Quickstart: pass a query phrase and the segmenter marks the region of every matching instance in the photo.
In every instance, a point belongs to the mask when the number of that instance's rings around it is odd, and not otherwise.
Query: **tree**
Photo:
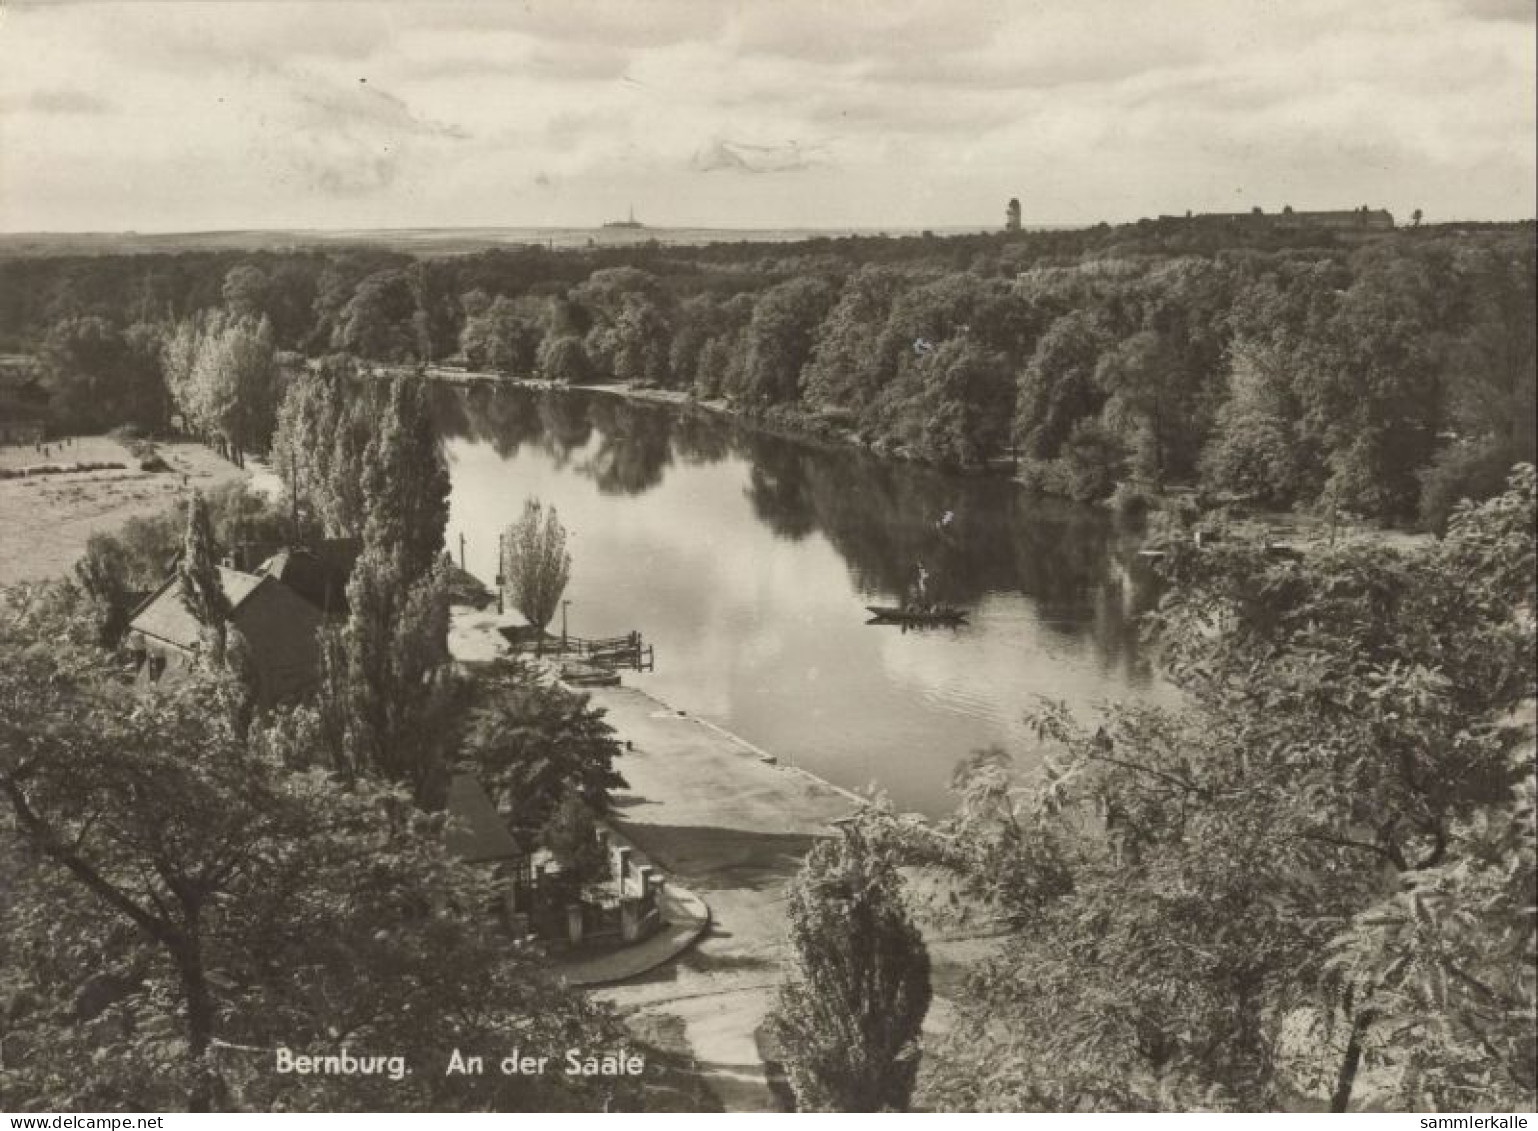
[[[160,357],[171,393],[186,426],[215,439],[231,459],[241,463],[244,451],[265,448],[272,436],[276,407],[277,371],[276,346],[268,319],[241,318],[217,309],[181,323],[166,340]]]
[[[404,584],[395,562],[377,546],[367,544],[354,565],[347,591],[349,614],[346,624],[323,629],[321,707],[334,766],[351,779],[370,774],[407,786],[418,804],[433,810],[443,805],[448,785],[447,758],[454,741],[454,720],[461,690],[455,677],[447,645],[449,618],[447,570],[443,566]]]
[[[594,814],[603,815],[610,807],[610,792],[626,784],[613,765],[620,749],[601,709],[593,708],[587,696],[573,693],[543,678],[539,670],[516,660],[494,664],[482,677],[463,741],[464,764],[482,783],[516,835],[530,848],[568,798],[576,798]]]
[[[570,384],[580,384],[590,380],[592,367],[581,338],[575,335],[548,336],[542,340],[538,353],[538,367],[542,376],[547,380]]]
[[[430,415],[423,382],[402,377],[393,382],[385,418],[364,452],[362,485],[366,508],[362,550],[353,568],[347,589],[349,616],[345,626],[329,628],[322,639],[323,673],[321,696],[323,730],[335,766],[352,777],[371,773],[408,786],[421,806],[441,807],[447,790],[446,756],[453,739],[451,723],[458,690],[448,650],[449,604],[448,571],[441,552],[447,516],[448,475]]]
[[[745,350],[740,388],[734,391],[748,404],[760,407],[794,402],[798,395],[802,370],[811,356],[817,328],[834,301],[834,291],[822,278],[794,278],[769,289],[759,297],[745,331]]]
[[[1286,359],[1275,347],[1242,338],[1232,345],[1228,398],[1219,411],[1216,426],[1202,458],[1202,478],[1208,486],[1271,506],[1285,507],[1310,496],[1319,486],[1309,482],[1304,447],[1294,423],[1298,415],[1287,381]]]
[[[512,596],[513,602],[531,626],[543,634],[554,615],[570,577],[571,558],[565,547],[567,534],[553,505],[547,512],[537,499],[528,499],[519,520],[504,531],[501,540],[501,569],[504,587]]]
[[[392,268],[375,272],[360,280],[337,314],[330,341],[331,348],[344,351],[374,361],[426,360],[426,354],[417,332],[418,297],[409,271]]]
[[[157,359],[158,341],[150,327],[135,325],[125,333],[104,318],[93,316],[65,318],[50,327],[39,352],[41,382],[52,397],[51,410],[64,427],[97,430],[130,421],[151,429],[164,423],[165,390]]]
[[[1407,1107],[1527,1106],[1533,1101],[1534,991],[1532,900],[1530,737],[1515,719],[1533,695],[1534,472],[1524,467],[1502,498],[1458,512],[1443,543],[1407,552],[1361,542],[1313,548],[1298,562],[1237,539],[1209,547],[1167,546],[1171,588],[1154,625],[1166,667],[1189,700],[1179,712],[1146,707],[1114,710],[1093,730],[1051,705],[1033,718],[1046,749],[1039,778],[1024,786],[999,756],[978,756],[961,773],[962,807],[944,830],[889,821],[914,858],[951,866],[1012,930],[1000,954],[977,973],[941,1067],[933,1102],[946,1106],[1270,1109],[1297,1105],[1307,1095],[1349,1110],[1371,1049],[1378,1103]]]
[[[127,555],[121,543],[115,538],[103,532],[95,532],[88,538],[86,553],[74,564],[75,577],[91,607],[97,627],[97,640],[100,646],[107,649],[117,648],[128,626],[131,608]]]
[[[920,387],[911,397],[905,397],[903,434],[922,457],[947,466],[980,467],[1007,442],[1013,406],[1014,382],[1003,355],[986,349],[966,335],[945,341],[924,354],[911,366],[912,384]]]
[[[394,558],[399,582],[403,587],[426,575],[436,565],[441,554],[448,513],[449,478],[429,404],[427,382],[402,376],[391,383],[388,406],[364,452],[361,477],[366,515],[363,530],[364,542],[379,553]]]
[[[491,369],[504,374],[525,375],[532,371],[542,340],[539,323],[523,304],[501,295],[483,306],[467,295],[467,315],[460,338],[460,348],[469,365],[478,369]],[[468,307],[480,307],[471,314]]]
[[[773,1019],[800,1110],[855,1112],[904,1111],[909,1107],[918,1069],[920,1029],[931,999],[929,958],[921,936],[904,909],[898,875],[892,864],[852,829],[843,839],[817,843],[789,889],[789,959]]]
[[[552,985],[533,959],[492,928],[484,909],[495,896],[483,875],[447,856],[442,819],[417,813],[403,792],[363,778],[346,786],[310,765],[314,719],[303,709],[237,727],[238,694],[206,672],[143,695],[121,685],[106,661],[62,643],[59,623],[31,594],[10,594],[0,635],[0,791],[7,902],[0,928],[0,995],[7,996],[5,1093],[13,1107],[154,1110],[553,1110],[635,1105],[638,1097],[624,1081],[594,1085],[562,1075],[457,1077],[443,1073],[452,1048],[623,1047],[626,1039],[607,1013]],[[401,1055],[399,1076],[293,1076],[272,1071],[279,1047],[306,1054]]]
[[[1028,457],[1041,460],[1055,459],[1079,422],[1098,413],[1105,396],[1094,378],[1101,354],[1108,342],[1104,325],[1089,311],[1076,311],[1055,320],[1040,340],[1026,368],[1021,372],[1015,420],[1015,435]]]
[[[864,267],[847,280],[838,299],[818,327],[816,342],[803,374],[801,394],[810,407],[863,409],[876,398],[882,386],[894,376],[887,357],[879,347],[887,320],[908,279],[890,268]]]
[[[333,355],[293,372],[278,410],[271,457],[273,467],[283,480],[290,511],[298,511],[301,528],[319,527],[328,537],[356,537],[362,534],[365,512],[362,464],[369,434],[377,420],[375,400],[357,377],[355,361],[340,355]]]
[[[209,660],[216,664],[222,663],[226,646],[229,620],[233,610],[223,587],[218,560],[218,551],[206,501],[196,490],[188,502],[186,527],[181,558],[177,566],[177,583],[182,602],[202,627],[209,647]]]

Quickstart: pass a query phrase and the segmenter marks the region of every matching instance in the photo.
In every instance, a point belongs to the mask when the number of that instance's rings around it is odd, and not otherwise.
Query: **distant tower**
[[[1008,201],[1006,216],[1006,231],[1019,231],[1021,227],[1021,206],[1018,198],[1012,198]]]

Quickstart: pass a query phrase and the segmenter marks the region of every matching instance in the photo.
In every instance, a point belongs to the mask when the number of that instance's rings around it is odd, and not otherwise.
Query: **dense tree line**
[[[159,426],[171,416],[235,449],[266,446],[282,396],[281,361],[335,354],[401,366],[449,361],[511,375],[672,388],[779,422],[953,467],[976,467],[1012,453],[1025,480],[1043,491],[1089,501],[1195,484],[1217,499],[1268,507],[1300,506],[1439,526],[1459,496],[1493,494],[1514,462],[1534,458],[1534,229],[1419,228],[1361,242],[1305,229],[1163,221],[1074,232],[555,252],[533,247],[423,260],[381,250],[12,260],[0,265],[0,342],[36,352],[60,422],[94,428],[125,420]]]

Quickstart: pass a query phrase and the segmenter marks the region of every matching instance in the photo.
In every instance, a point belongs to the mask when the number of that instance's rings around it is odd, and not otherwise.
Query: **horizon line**
[[[363,227],[263,225],[207,228],[102,228],[14,229],[0,228],[0,238],[55,237],[205,237],[251,234],[292,234],[338,236],[357,234],[393,234],[417,232],[458,233],[516,231],[560,232],[599,232],[610,230],[603,224],[510,224],[402,225]],[[647,224],[627,232],[704,232],[745,233],[785,231],[830,234],[878,235],[897,233],[991,234],[1009,231],[1002,225],[954,224],[823,225],[770,223],[753,225],[720,224]],[[1190,219],[1231,214],[1211,212],[1194,212],[1187,214],[1168,213],[1124,219],[1022,221],[1019,231],[1085,229],[1102,225],[1119,226],[1163,219]],[[1456,217],[1422,222],[1422,227],[1457,224],[1518,224],[1538,222],[1538,214],[1496,218]],[[1283,212],[1262,212],[1265,217],[1283,216]]]

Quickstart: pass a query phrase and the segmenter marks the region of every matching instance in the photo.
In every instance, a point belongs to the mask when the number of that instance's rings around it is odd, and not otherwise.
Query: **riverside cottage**
[[[265,704],[294,701],[310,694],[318,687],[320,672],[320,649],[318,633],[324,619],[320,611],[283,583],[270,576],[252,574],[220,566],[220,582],[231,608],[230,625],[248,645],[258,700]],[[137,664],[136,677],[143,685],[158,682],[188,668],[203,646],[203,628],[183,602],[177,577],[173,574],[132,613],[125,645]]]

